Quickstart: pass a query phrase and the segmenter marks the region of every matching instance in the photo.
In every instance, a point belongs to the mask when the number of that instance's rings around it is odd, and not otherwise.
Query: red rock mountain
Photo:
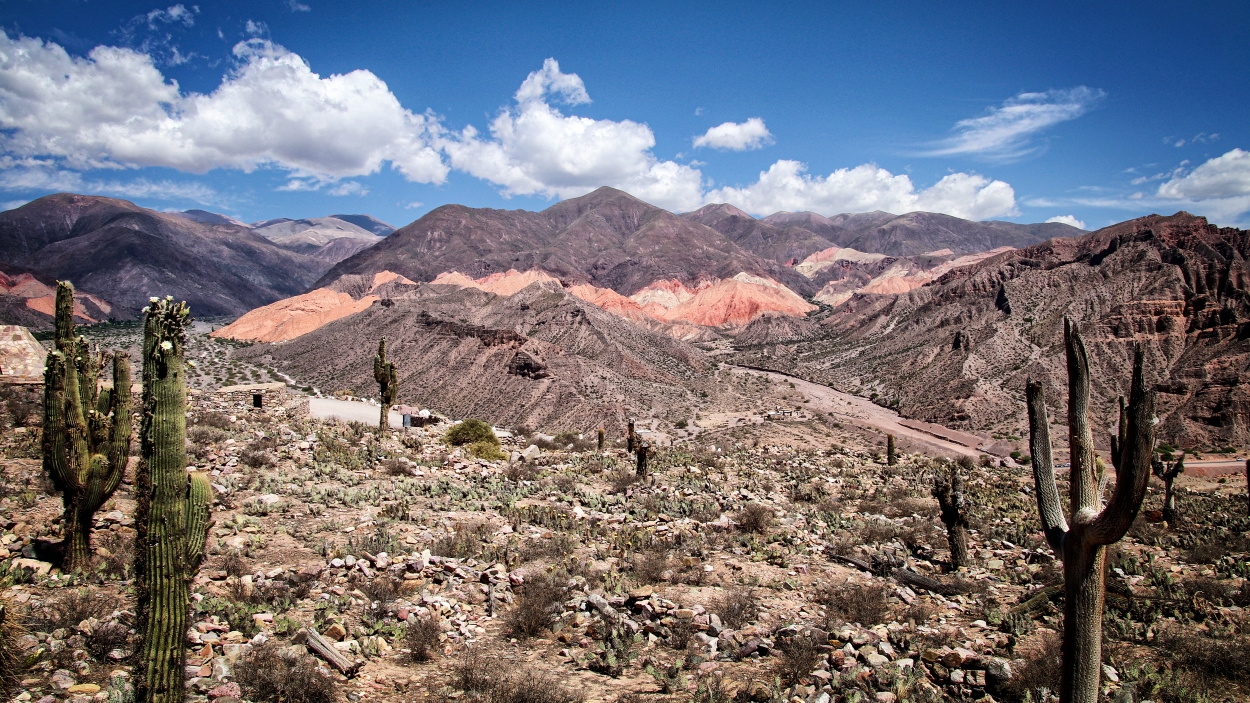
[[[394,232],[381,243],[339,263],[317,282],[316,287],[326,286],[343,275],[395,271],[415,281],[431,281],[442,272],[456,271],[474,279],[514,269],[519,271],[542,270],[569,285],[588,283],[628,296],[657,280],[676,279],[691,288],[706,280],[731,278],[741,272],[778,281],[801,295],[816,292],[811,283],[780,263],[758,255],[730,241],[718,231],[646,203],[623,192],[604,187],[582,197],[565,200],[539,212],[497,210],[451,205],[436,208],[415,222]]]
[[[1145,349],[1149,379],[1159,392],[1157,406],[1165,437],[1185,447],[1205,448],[1250,442],[1250,271],[1250,231],[1211,226],[1205,219],[1181,212],[1168,218],[1154,215],[1121,223],[1081,237],[1061,238],[994,256],[971,266],[952,269],[929,284],[900,294],[856,293],[824,315],[819,328],[789,326],[790,342],[766,342],[763,319],[748,327],[739,338],[738,362],[781,370],[878,398],[908,416],[960,428],[1021,436],[1025,428],[1024,385],[1027,378],[1042,379],[1060,422],[1064,415],[1065,379],[1062,325],[1064,316],[1072,317],[1082,329],[1090,356],[1098,443],[1106,443],[1117,396],[1127,395],[1133,347]]]

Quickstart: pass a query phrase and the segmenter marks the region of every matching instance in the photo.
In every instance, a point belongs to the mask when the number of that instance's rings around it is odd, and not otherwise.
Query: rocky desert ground
[[[194,579],[186,671],[189,700],[221,703],[438,700],[636,702],[1049,701],[1057,685],[1062,571],[1041,536],[1031,474],[1026,464],[915,441],[890,465],[883,434],[839,398],[755,375],[763,407],[810,392],[804,413],[771,417],[757,412],[701,418],[652,447],[642,478],[618,431],[598,450],[593,428],[552,436],[537,428],[500,428],[501,445],[449,443],[454,417],[407,430],[308,418],[300,389],[282,388],[261,407],[217,391],[222,385],[284,380],[234,357],[235,345],[206,337],[206,325],[195,334],[188,356],[197,362],[188,416],[188,464],[210,473],[217,496],[205,562]],[[1250,698],[1248,514],[1244,477],[1181,475],[1176,524],[1161,522],[1162,484],[1154,485],[1129,536],[1110,550],[1104,637],[1104,696],[1113,701],[1232,701]],[[4,636],[19,652],[3,671],[9,701],[126,703],[133,696],[133,486],[129,477],[96,517],[92,573],[60,574],[47,550],[59,535],[60,499],[40,470],[38,404],[6,397],[0,499],[0,575]],[[965,482],[971,565],[952,570],[946,531],[932,487],[955,466]],[[109,347],[133,346],[138,329],[114,328],[100,339]]]

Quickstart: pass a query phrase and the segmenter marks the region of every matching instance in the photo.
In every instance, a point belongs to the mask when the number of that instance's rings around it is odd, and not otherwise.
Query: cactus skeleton
[[[1116,488],[1105,508],[1099,510],[1102,503],[1101,478],[1106,469],[1096,454],[1088,418],[1090,382],[1087,356],[1079,331],[1073,322],[1065,318],[1065,339],[1068,379],[1068,425],[1070,448],[1070,527],[1065,518],[1055,480],[1049,426],[1042,382],[1029,380],[1026,387],[1030,432],[1030,445],[1038,506],[1047,542],[1063,562],[1065,598],[1060,699],[1062,703],[1094,703],[1098,700],[1101,671],[1101,643],[1104,600],[1104,567],[1106,547],[1122,538],[1135,519],[1146,493],[1154,444],[1154,395],[1145,386],[1142,349],[1135,351],[1130,397],[1127,407],[1123,406],[1117,435],[1114,439],[1112,457],[1117,474]]]
[[[387,430],[387,422],[390,409],[397,399],[398,383],[396,369],[393,363],[386,360],[386,341],[384,337],[379,341],[378,352],[374,360],[374,377],[380,388],[380,406],[379,433]]]
[[[947,528],[952,570],[969,565],[968,534],[968,524],[964,509],[966,505],[966,497],[963,481],[957,464],[951,464],[945,475],[935,476],[932,494],[939,502],[941,519]]]
[[[138,630],[143,638],[137,655],[140,666],[135,699],[138,703],[180,703],[184,698],[185,653],[190,582],[203,556],[208,531],[212,488],[202,473],[187,473],[185,448],[187,391],[184,370],[184,348],[190,319],[188,306],[168,299],[154,300],[147,309],[143,341],[141,459],[136,479],[136,525],[138,529],[136,560],[138,608]]]
[[[1184,470],[1184,456],[1183,454],[1175,461],[1170,463],[1157,459],[1152,462],[1152,473],[1164,481],[1165,489],[1165,498],[1162,512],[1164,520],[1170,525],[1175,525],[1179,517],[1179,512],[1176,506],[1176,495],[1174,491],[1174,481]]]
[[[94,515],[116,490],[124,475],[131,444],[130,366],[126,353],[113,354],[113,388],[99,391],[99,374],[105,355],[89,346],[84,338],[73,339],[73,286],[67,282],[58,282],[55,309],[55,347],[48,357],[45,373],[43,468],[62,495],[64,510],[62,521],[64,540],[63,570],[69,572],[85,570],[90,562],[90,531]]]

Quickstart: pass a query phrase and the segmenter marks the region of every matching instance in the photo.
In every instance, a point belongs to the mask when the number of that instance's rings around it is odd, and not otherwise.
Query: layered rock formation
[[[371,361],[379,336],[387,337],[388,355],[398,368],[406,402],[435,406],[458,417],[480,417],[501,426],[526,425],[556,428],[585,428],[604,422],[620,427],[629,408],[656,407],[682,412],[693,402],[690,386],[707,364],[704,353],[669,336],[645,329],[576,297],[554,282],[536,282],[509,296],[497,296],[473,287],[456,287],[439,284],[406,284],[391,281],[387,306],[376,302],[357,314],[338,319],[285,344],[251,346],[240,353],[326,389],[353,389],[364,396],[374,391]]]
[[[1250,393],[1246,369],[1250,359],[1250,301],[1245,261],[1250,252],[1250,232],[1210,225],[1202,218],[1180,213],[1172,217],[1148,216],[1116,225],[1082,237],[1059,239],[999,254],[972,265],[952,269],[931,283],[900,294],[876,295],[859,292],[835,307],[822,323],[823,332],[791,343],[767,344],[756,336],[741,341],[740,362],[785,371],[874,397],[907,415],[956,427],[1021,436],[1025,425],[1024,384],[1027,378],[1043,379],[1057,419],[1064,417],[1062,319],[1070,316],[1080,325],[1090,353],[1097,437],[1103,443],[1115,421],[1115,398],[1127,394],[1133,346],[1144,347],[1151,381],[1159,392],[1158,409],[1164,437],[1185,446],[1204,448],[1250,441]]]

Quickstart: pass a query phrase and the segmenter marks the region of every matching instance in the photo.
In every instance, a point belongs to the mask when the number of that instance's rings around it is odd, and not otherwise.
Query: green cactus
[[[396,370],[394,364],[386,360],[386,341],[384,337],[379,342],[378,352],[374,361],[374,377],[380,388],[380,398],[381,406],[379,424],[379,432],[384,432],[387,428],[388,413],[397,398],[398,384]]]
[[[187,328],[191,322],[187,305],[154,298],[146,313],[143,347],[143,412],[141,430],[141,460],[136,480],[138,549],[136,561],[138,580],[138,629],[143,637],[138,659],[142,666],[136,689],[136,703],[180,703],[184,698],[185,651],[190,581],[203,555],[208,530],[212,489],[204,475],[186,472],[185,438],[187,397],[183,359]]]
[[[126,353],[118,352],[113,355],[113,389],[99,391],[99,378],[104,356],[98,349],[92,349],[83,337],[74,338],[73,313],[73,286],[67,282],[58,282],[55,312],[55,349],[48,355],[45,377],[43,467],[61,494],[64,508],[62,522],[64,552],[62,567],[65,572],[84,571],[90,564],[90,531],[94,514],[115,491],[124,474],[131,445],[130,365]]]
[[[887,465],[892,466],[896,465],[897,461],[895,442],[895,438],[893,434],[887,434]]]

